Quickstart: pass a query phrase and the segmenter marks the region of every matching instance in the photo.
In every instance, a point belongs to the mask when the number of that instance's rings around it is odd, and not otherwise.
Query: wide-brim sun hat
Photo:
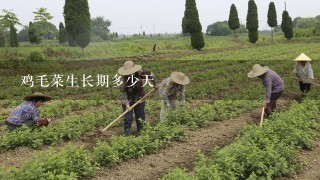
[[[311,58],[310,58],[306,55],[303,53],[297,57],[294,61],[312,61]]]
[[[124,66],[118,69],[118,74],[124,76],[132,74],[142,69],[142,66],[140,65],[135,65],[133,61],[126,61],[124,64]]]
[[[269,68],[265,66],[266,67],[261,67],[261,65],[257,64],[255,64],[252,68],[252,72],[251,70],[248,74],[248,77],[251,78],[257,77],[264,74],[265,73],[269,70]]]
[[[170,76],[175,83],[182,85],[186,85],[190,83],[190,80],[189,79],[184,73],[180,72],[172,72]]]
[[[49,96],[43,94],[39,92],[36,92],[36,93],[29,95],[24,98],[24,100],[28,101],[32,99],[33,98],[42,98],[46,101],[50,101],[52,98]]]

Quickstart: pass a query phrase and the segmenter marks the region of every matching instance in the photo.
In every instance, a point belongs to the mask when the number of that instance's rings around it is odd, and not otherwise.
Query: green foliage
[[[300,167],[301,162],[298,156],[298,149],[305,148],[314,148],[313,141],[317,136],[320,127],[318,118],[320,111],[319,101],[310,100],[306,100],[301,104],[293,103],[289,111],[282,113],[275,113],[264,124],[262,128],[258,126],[246,126],[242,133],[242,137],[238,139],[234,143],[221,149],[214,148],[210,157],[206,157],[200,153],[195,171],[194,179],[273,179],[280,176],[291,174]],[[178,170],[170,173],[170,177],[175,177],[175,172],[178,178],[182,172]]]
[[[297,28],[306,29],[311,28],[315,28],[316,20],[315,18],[299,18],[296,23],[294,27]]]
[[[230,29],[234,31],[239,28],[240,28],[240,22],[238,17],[238,13],[235,5],[233,4],[232,3],[230,10],[229,18],[228,23]]]
[[[177,168],[172,170],[169,173],[163,177],[162,180],[190,180],[193,179],[186,174],[186,170],[185,169]]]
[[[70,46],[80,46],[82,49],[86,47],[90,42],[90,38],[91,24],[89,8],[88,1],[86,0],[67,0],[65,1],[64,12],[65,24],[65,28],[68,34],[68,41]]]
[[[110,31],[109,28],[111,25],[111,21],[108,20],[101,16],[97,16],[99,17],[92,18],[91,21],[91,32],[96,35],[103,39],[103,40],[107,40],[108,39],[108,35]]]
[[[27,26],[23,26],[22,30],[19,31],[18,36],[18,41],[21,42],[28,42],[29,40],[29,27]]]
[[[62,22],[60,22],[59,27],[59,43],[61,44],[65,44],[63,43],[67,42],[68,37],[67,39],[67,33],[64,26]]]
[[[34,27],[32,22],[29,22],[29,42],[32,44],[39,44],[41,41],[42,40],[40,36],[38,35],[36,27]]]
[[[282,21],[281,26],[282,32],[283,32],[286,39],[291,39],[293,36],[293,31],[292,20],[287,11],[284,11],[282,15]]]
[[[205,42],[204,39],[203,34],[200,30],[200,32],[197,32],[191,33],[191,46],[194,48],[192,49],[200,50],[205,46]]]
[[[15,27],[13,26],[15,25],[10,25],[10,46],[13,47],[18,47],[19,45],[18,39],[16,31],[17,31]]]
[[[41,62],[45,60],[45,58],[43,52],[36,51],[32,51],[34,52],[31,52],[29,56],[29,60],[33,62]]]
[[[254,0],[249,0],[248,5],[248,11],[246,21],[247,19],[246,28],[248,29],[249,33],[249,41],[252,43],[256,43],[256,42],[258,39],[258,30],[259,26],[258,17],[257,7]]]
[[[233,33],[231,29],[230,29],[227,21],[222,21],[224,22],[216,22],[211,25],[208,26],[206,32],[207,35],[216,36],[225,36],[229,35]],[[246,33],[247,31],[244,25],[242,23],[240,26],[240,30],[239,28],[238,33]]]
[[[274,2],[270,2],[268,12],[268,22],[267,20],[269,27],[273,28],[272,29],[271,31],[272,41],[273,43],[273,29],[277,27],[278,25],[277,19],[277,15],[275,6]]]
[[[47,21],[52,19],[54,17],[49,13],[47,12],[47,8],[46,8],[40,7],[42,8],[37,8],[37,11],[36,11],[32,13],[36,15],[35,16],[34,20],[37,21]]]
[[[30,160],[24,162],[21,167],[10,170],[2,174],[2,179],[71,179],[86,178],[93,177],[97,169],[97,165],[95,164],[94,160],[88,150],[86,150],[82,147],[75,147],[70,145],[58,152],[51,150],[47,152],[41,152],[33,156],[36,156]]]
[[[270,2],[268,12],[268,21],[267,21],[269,26],[274,28],[275,27],[278,25],[277,21],[277,17],[276,8],[274,2]]]
[[[202,25],[200,24],[198,11],[197,9],[195,0],[186,0],[184,16],[182,20],[182,27],[183,33],[197,33],[202,31]]]
[[[100,165],[105,166],[113,166],[122,160],[126,160],[127,159],[143,157],[145,154],[149,154],[153,152],[166,145],[170,141],[176,139],[180,139],[185,137],[185,134],[182,129],[176,126],[170,126],[163,123],[159,123],[154,127],[146,126],[141,136],[137,137],[136,138],[132,136],[126,137],[125,136],[113,137],[109,143],[99,141],[94,148],[94,153],[97,161]]]
[[[258,30],[249,30],[249,40],[252,44],[253,43],[257,42],[259,38],[259,34]]]
[[[8,28],[12,25],[22,25],[19,21],[19,20],[16,15],[16,14],[11,11],[13,10],[8,11],[10,10],[3,9],[2,11],[4,14],[5,15],[0,15],[0,23],[3,24],[4,27]]]

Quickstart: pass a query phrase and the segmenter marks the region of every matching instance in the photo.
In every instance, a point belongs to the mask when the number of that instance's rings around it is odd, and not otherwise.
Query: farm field
[[[26,63],[24,59],[34,49],[45,51],[47,47],[31,47],[27,45],[15,49],[11,48],[7,50],[0,48],[0,52],[17,55],[17,68],[8,60],[1,60],[0,77],[0,122],[4,122],[15,106],[21,103],[24,96],[39,91],[54,98],[40,109],[42,117],[53,119],[53,123],[46,128],[24,129],[10,133],[1,126],[0,135],[0,179],[176,179],[255,179],[296,178],[308,171],[303,164],[303,157],[307,154],[312,162],[317,155],[312,152],[319,152],[319,133],[320,101],[319,88],[314,86],[306,98],[302,99],[297,81],[293,78],[294,59],[303,52],[313,59],[312,64],[317,84],[320,74],[320,41],[316,39],[304,39],[288,42],[278,37],[278,42],[273,44],[260,42],[256,45],[248,44],[242,36],[236,41],[232,41],[230,37],[207,37],[206,48],[201,51],[196,51],[186,48],[186,38],[152,39],[132,39],[88,46],[86,58],[77,58],[81,50],[51,45],[50,49],[57,54],[40,63],[37,68],[29,68],[37,64]],[[187,105],[178,109],[168,117],[168,122],[159,122],[159,115],[161,104],[159,96],[156,91],[147,100],[146,110],[148,126],[140,136],[126,137],[122,136],[123,130],[121,121],[105,133],[99,133],[99,129],[107,125],[121,113],[121,107],[119,103],[120,91],[112,79],[126,60],[130,60],[155,73],[160,80],[166,79],[172,71],[183,71],[190,79],[191,83],[186,86]],[[278,112],[271,119],[267,120],[262,128],[257,125],[260,119],[260,108],[265,90],[258,79],[248,79],[247,74],[257,62],[274,70],[284,79],[285,89],[279,103]],[[110,83],[108,87],[95,84],[96,78],[99,74],[108,76]],[[63,86],[55,87],[50,80],[54,74],[62,74]],[[68,87],[67,77],[71,75],[78,77],[78,87]],[[82,87],[81,79],[84,75],[91,76],[93,86]],[[37,78],[47,75],[49,87],[42,87]],[[33,76],[34,82],[33,87],[22,81],[22,76]],[[319,173],[314,173],[304,178],[319,178]],[[159,48],[157,52],[150,52],[155,42]],[[320,166],[311,162],[314,167]]]

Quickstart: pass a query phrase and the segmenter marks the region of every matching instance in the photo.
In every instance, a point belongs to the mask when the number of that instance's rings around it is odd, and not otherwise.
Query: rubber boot
[[[138,128],[137,126],[137,132],[139,136],[142,130],[143,130],[143,126],[141,124]]]
[[[124,135],[126,136],[130,136],[131,134],[131,128],[128,128],[124,130]]]

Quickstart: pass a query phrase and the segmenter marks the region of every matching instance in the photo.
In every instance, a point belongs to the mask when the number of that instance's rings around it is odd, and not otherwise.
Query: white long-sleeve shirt
[[[302,66],[301,63],[297,62],[295,67],[294,72],[295,73],[299,75],[299,79],[300,78],[303,80],[314,79],[314,76],[312,68],[310,63],[308,62],[306,62],[305,66]]]

